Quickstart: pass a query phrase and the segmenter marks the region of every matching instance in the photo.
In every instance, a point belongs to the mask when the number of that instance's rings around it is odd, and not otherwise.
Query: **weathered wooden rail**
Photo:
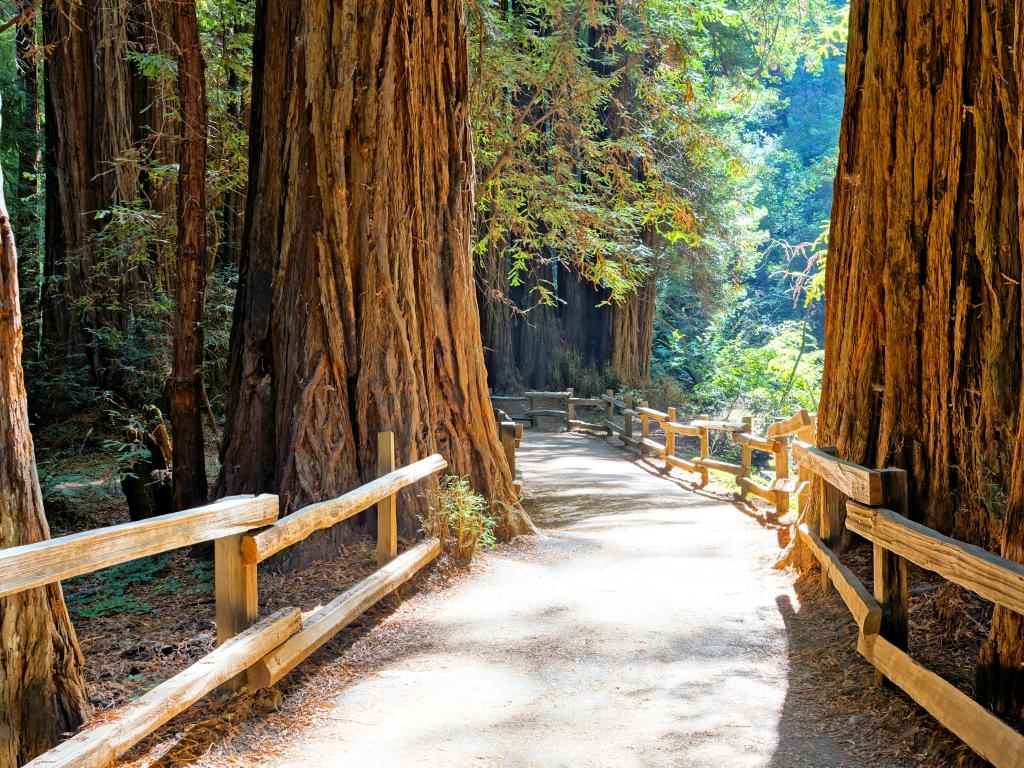
[[[224,498],[205,507],[0,550],[0,597],[132,560],[207,541],[214,541],[216,622],[218,647],[207,656],[120,709],[28,763],[26,768],[61,766],[86,768],[106,766],[163,724],[218,687],[235,690],[247,684],[252,689],[273,685],[364,611],[413,576],[440,553],[440,541],[431,537],[398,554],[396,494],[399,490],[444,469],[448,463],[437,454],[396,470],[393,433],[378,435],[378,478],[333,500],[312,504],[279,519],[279,497],[270,494]],[[377,549],[379,569],[322,607],[303,616],[298,607],[286,608],[260,620],[257,581],[257,565],[277,552],[376,505],[378,527]]]
[[[791,494],[797,493],[797,539],[820,564],[822,588],[835,587],[858,626],[858,650],[876,669],[879,679],[887,678],[996,768],[1024,767],[1024,736],[958,688],[915,661],[908,653],[908,562],[933,572],[990,601],[1024,615],[1024,566],[940,533],[909,519],[906,472],[896,468],[872,469],[841,459],[834,448],[815,445],[815,418],[805,410],[770,425],[763,436],[753,434],[750,418],[735,421],[701,418],[685,422],[678,421],[675,408],[660,411],[609,391],[600,397],[607,410],[601,427],[641,454],[661,456],[667,472],[675,468],[699,475],[700,485],[708,484],[710,469],[731,474],[743,494],[751,493],[774,504],[778,513],[788,512]],[[844,528],[873,543],[873,587],[870,591],[828,545],[838,541]],[[714,432],[728,433],[741,450],[740,464],[711,458],[709,435]],[[752,454],[757,450],[774,456],[775,477],[769,483],[760,482],[751,476]],[[696,439],[696,455],[678,456],[683,439]],[[843,503],[824,503],[838,493]],[[790,477],[791,463],[797,467],[797,477]],[[574,398],[571,392],[559,393],[571,402]]]
[[[774,423],[766,436],[753,435],[752,419],[748,416],[736,421],[710,419],[707,415],[688,422],[679,422],[675,407],[663,412],[649,407],[647,401],[635,406],[630,397],[618,398],[610,390],[600,397],[606,407],[606,416],[602,424],[608,433],[618,435],[626,446],[636,448],[642,455],[651,453],[662,456],[666,471],[676,468],[699,475],[701,486],[709,484],[711,470],[733,475],[743,497],[751,493],[774,504],[778,515],[789,511],[791,494],[800,490],[800,483],[790,477],[790,462],[789,445],[791,435],[813,429],[813,418],[804,410],[791,419]],[[714,432],[728,433],[741,450],[741,460],[738,464],[714,458],[710,454],[710,435]],[[753,475],[753,456],[755,451],[770,454],[774,459],[774,477],[769,483],[759,482]],[[697,454],[687,458],[678,456],[683,438],[697,439]],[[653,440],[651,424],[656,424],[664,437],[664,443]],[[635,434],[638,421],[640,434]]]

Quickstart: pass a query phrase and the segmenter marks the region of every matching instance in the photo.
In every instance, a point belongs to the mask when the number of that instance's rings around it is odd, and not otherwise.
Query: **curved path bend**
[[[632,460],[608,442],[579,434],[527,434],[519,457],[530,511],[547,533],[486,554],[473,572],[449,589],[424,591],[410,599],[383,625],[370,669],[341,690],[310,724],[290,733],[275,766],[545,766],[682,766],[726,768],[841,768],[847,764],[839,747],[816,727],[805,706],[790,706],[786,623],[793,611],[792,579],[770,567],[778,552],[773,536],[732,504],[688,489],[683,480],[662,478],[654,466]]]

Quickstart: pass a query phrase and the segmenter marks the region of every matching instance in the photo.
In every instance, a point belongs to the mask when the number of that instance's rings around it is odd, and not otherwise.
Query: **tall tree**
[[[106,387],[110,365],[100,340],[104,329],[124,330],[127,314],[124,310],[140,279],[140,270],[104,263],[94,232],[101,223],[96,215],[114,204],[131,202],[138,194],[139,168],[127,160],[133,144],[134,121],[132,75],[127,57],[130,10],[128,0],[48,0],[44,8],[43,37],[50,50],[45,63],[46,155],[46,247],[43,302],[45,355],[88,372],[87,381]]]
[[[1015,165],[998,171],[1015,177],[1017,189],[1016,211],[1006,211],[1005,218],[1016,224],[1019,243],[1016,255],[1024,254],[1024,232],[1018,226],[1024,211],[1024,154],[1021,150],[1022,105],[1019,98],[1024,90],[1024,53],[1018,44],[1024,31],[1024,2],[1005,0],[985,7],[982,16],[984,34],[987,44],[983,46],[981,55],[986,62],[983,77],[995,94],[988,104],[997,106],[1005,126],[1005,133],[997,138],[1013,144],[1012,151],[1000,151],[997,145],[989,147],[990,156],[998,162],[1015,155]],[[976,695],[998,713],[1019,719],[1024,715],[1024,617],[1000,606],[995,606],[990,636],[979,652]],[[1024,404],[1024,388],[1017,411],[1015,451],[1008,483],[1008,498],[1000,541],[1001,555],[1024,564],[1024,419],[1020,418]],[[1021,374],[1018,361],[1017,382]]]
[[[1020,96],[1024,60],[1018,47],[1024,8],[1018,0],[978,4],[917,0],[889,7],[858,0],[851,4],[845,105],[828,254],[825,364],[820,414],[820,441],[837,445],[842,456],[866,465],[906,467],[912,491],[911,511],[930,525],[1024,562],[1024,424],[1020,418],[1022,321],[1020,291],[1024,250],[1020,221],[1024,210]],[[977,695],[1001,713],[1018,717],[1024,709],[1024,622],[1015,613],[996,607],[991,636],[979,656]]]
[[[286,510],[342,493],[375,475],[376,432],[393,430],[400,463],[437,451],[447,458],[453,472],[470,476],[475,487],[499,504],[506,535],[527,531],[530,522],[517,507],[509,469],[501,451],[488,397],[470,255],[473,168],[469,132],[467,50],[463,3],[458,0],[258,0],[246,231],[231,351],[231,384],[219,490],[229,493],[276,490]],[[401,508],[401,529],[412,533],[423,501],[412,496]]]
[[[0,768],[16,768],[56,743],[62,733],[77,728],[88,712],[81,672],[83,661],[64,603],[59,583],[0,599]],[[0,548],[30,544],[50,537],[36,471],[21,361],[22,331],[18,295],[17,254],[0,182]]]
[[[203,60],[195,3],[184,0],[177,4],[176,22],[177,44],[179,49],[178,90],[181,141],[179,151],[178,196],[178,228],[176,305],[171,400],[171,419],[173,438],[173,467],[176,505],[180,510],[206,502],[208,491],[205,462],[202,416],[204,411],[203,362],[205,298],[209,269],[206,244],[206,192],[207,108]]]
[[[1018,203],[1018,87],[1012,64],[1013,3],[974,4],[916,0],[890,6],[856,0],[851,5],[844,112],[827,259],[825,358],[820,414],[820,441],[836,445],[843,457],[870,466],[901,466],[909,471],[913,511],[933,527],[990,547],[997,545],[1013,457],[1021,376],[1021,257]]]

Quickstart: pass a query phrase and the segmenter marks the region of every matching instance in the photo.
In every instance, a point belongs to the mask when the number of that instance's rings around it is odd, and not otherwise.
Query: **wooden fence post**
[[[827,546],[832,547],[835,543],[836,537],[842,533],[834,523],[833,516],[829,512],[829,496],[831,492],[831,486],[815,473],[812,477],[813,489],[813,496],[816,501],[818,519],[819,537]],[[820,576],[820,582],[822,593],[827,592],[831,584],[829,575],[823,567]],[[835,447],[829,446],[823,447],[819,446],[819,450],[834,456],[838,455],[838,451]]]
[[[786,480],[790,477],[789,452],[790,436],[784,436],[775,438],[776,447],[774,452],[775,466],[775,475],[777,480]],[[786,491],[777,488],[774,493],[775,497],[776,515],[780,517],[788,513],[790,505],[790,494]]]
[[[646,449],[643,443],[643,441],[647,440],[649,435],[649,416],[645,413],[641,413],[640,419],[641,421],[641,441],[638,447],[640,456],[644,457]],[[649,407],[648,401],[644,400],[641,404],[641,407],[645,409]]]
[[[671,471],[672,466],[669,461],[669,457],[674,457],[676,453],[675,440],[675,432],[667,423],[665,426],[665,450],[664,454],[665,460],[665,472],[667,473]],[[677,415],[676,407],[669,407],[666,412],[669,423],[676,421]]]
[[[633,418],[631,414],[626,413],[624,416],[624,435],[627,446],[632,442],[633,434]],[[627,409],[631,410],[633,406],[633,399],[631,395],[625,395],[624,400]]]
[[[377,503],[377,548],[378,566],[383,565],[397,556],[397,511],[396,506],[397,494],[392,494]],[[378,478],[395,470],[395,455],[394,432],[378,432],[377,474]]]
[[[514,422],[503,422],[499,424],[500,436],[500,440],[510,469],[511,475],[514,481],[516,474],[516,456],[517,424]]]
[[[247,565],[242,562],[241,549],[242,533],[215,539],[214,547],[215,608],[218,646],[252,626],[256,622],[258,611],[257,565]],[[241,674],[224,684],[224,690],[238,691],[245,682],[247,675]]]
[[[571,431],[573,427],[572,421],[575,421],[575,406],[573,402],[574,390],[573,388],[568,388],[566,400],[566,425],[567,431]]]
[[[740,477],[751,478],[752,457],[753,451],[749,444],[744,443],[741,447],[741,458],[742,474],[737,477],[737,484]],[[749,435],[753,435],[753,419],[749,416],[741,418],[744,425],[743,432]],[[740,494],[742,498],[747,498],[748,491],[746,487],[740,486]]]
[[[615,410],[615,406],[610,402],[606,402],[606,420],[610,422],[614,422]],[[605,389],[605,395],[609,398],[614,398],[614,389]],[[612,433],[612,429],[608,428],[609,437]]]
[[[873,593],[883,610],[880,635],[901,650],[908,650],[908,593],[907,560],[887,550],[878,543],[873,543]],[[908,492],[906,471],[902,469],[881,469],[883,492],[883,506],[906,517],[908,512]],[[882,674],[876,671],[876,683],[882,683]]]
[[[699,427],[699,443],[700,459],[706,459],[710,458],[709,447],[709,431],[707,427]],[[700,485],[703,487],[709,483],[709,470],[705,465],[700,466],[701,481]],[[699,416],[699,420],[706,421],[710,419],[709,415],[705,414]]]

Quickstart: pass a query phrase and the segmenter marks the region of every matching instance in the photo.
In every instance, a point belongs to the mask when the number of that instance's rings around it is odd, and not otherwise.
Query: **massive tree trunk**
[[[1021,112],[1020,97],[1024,75],[1024,51],[1019,44],[1024,29],[1024,3],[1007,1],[987,6],[985,15],[983,61],[993,62],[985,70],[988,82],[999,87],[1000,105],[1006,116],[1008,142],[1012,144],[1015,163],[1007,168],[1000,167],[998,172],[1016,176],[1017,192],[1014,221],[1018,224],[1024,214],[1024,155],[1021,151]],[[981,649],[978,660],[977,697],[1000,714],[1019,719],[1024,718],[1024,616],[996,605],[989,639]],[[1022,398],[1018,411],[1015,451],[1009,483],[1009,495],[1000,543],[1002,556],[1024,564],[1024,420],[1019,418],[1024,402]],[[992,151],[997,163],[1006,155]],[[1020,258],[1023,245],[1013,252]],[[1024,231],[1017,230],[1017,238],[1024,238]],[[1018,363],[1017,377],[1022,375]]]
[[[588,368],[601,372],[607,360],[609,351],[606,332],[608,307],[604,304],[607,292],[584,277],[573,266],[564,266],[559,270],[558,291],[559,300],[558,313],[566,355],[576,356],[573,367]]]
[[[484,346],[485,363],[491,388],[498,393],[512,393],[519,384],[518,367],[516,363],[513,345],[513,333],[514,315],[517,309],[509,297],[508,260],[501,240],[492,238],[475,268],[478,300],[481,318],[481,334]],[[485,229],[489,220],[485,217],[478,225],[478,230]]]
[[[513,346],[517,370],[522,383],[531,389],[554,389],[562,386],[560,372],[563,352],[561,338],[561,328],[556,307],[542,300],[538,289],[554,293],[557,289],[557,276],[561,271],[560,266],[545,260],[533,266],[523,279],[523,283],[510,291],[510,299],[522,310],[513,316]]]
[[[127,313],[123,311],[139,280],[139,270],[120,270],[114,265],[103,265],[95,235],[97,212],[136,198],[140,173],[135,165],[124,161],[133,147],[132,75],[126,57],[130,12],[127,0],[83,0],[79,2],[48,1],[44,9],[44,42],[51,48],[45,66],[46,146],[46,240],[44,308],[44,354],[88,372],[92,383],[107,386],[109,363],[100,340],[104,329],[123,330]]]
[[[203,407],[203,357],[205,304],[208,270],[205,227],[206,192],[207,107],[203,61],[195,2],[180,0],[176,15],[177,42],[179,49],[178,86],[181,134],[178,182],[178,228],[176,304],[171,400],[171,419],[173,439],[173,469],[176,506],[181,510],[205,503],[208,494],[202,422]]]
[[[57,742],[61,734],[77,727],[88,713],[81,671],[83,661],[63,600],[59,583],[0,599],[0,768],[16,768]],[[18,301],[17,256],[7,211],[0,191],[0,548],[31,544],[49,537],[35,465],[21,362],[22,346],[21,316]]]
[[[259,0],[257,11],[249,190],[245,241],[231,352],[231,382],[220,486],[225,493],[277,490],[286,511],[341,493],[375,476],[377,431],[394,431],[399,464],[437,451],[449,459],[450,472],[470,476],[473,486],[499,505],[505,535],[526,531],[530,523],[518,508],[488,399],[470,250],[473,172],[469,132],[467,52],[462,3],[457,0]],[[405,535],[415,532],[422,498],[410,493],[400,506],[400,526]]]
[[[1022,9],[1019,0],[983,4],[926,0],[887,5],[858,0],[852,3],[847,65],[847,89],[828,254],[825,364],[819,441],[837,445],[841,456],[867,465],[900,465],[909,471],[912,513],[932,526],[1024,562],[1024,433],[1021,429],[1022,323],[1020,292],[1022,249],[1021,81],[1024,65],[1020,45]],[[1002,714],[1020,717],[1024,703],[1024,622],[1015,613],[996,607],[991,637],[979,656],[977,696]]]
[[[847,86],[828,252],[825,361],[820,414],[820,442],[837,446],[842,457],[871,466],[901,466],[909,471],[912,513],[940,530],[991,547],[998,541],[1016,434],[1021,375],[1021,253],[1018,210],[1018,88],[1012,65],[1013,13],[1006,3],[939,2],[932,0],[886,3],[853,1],[847,59]]]

